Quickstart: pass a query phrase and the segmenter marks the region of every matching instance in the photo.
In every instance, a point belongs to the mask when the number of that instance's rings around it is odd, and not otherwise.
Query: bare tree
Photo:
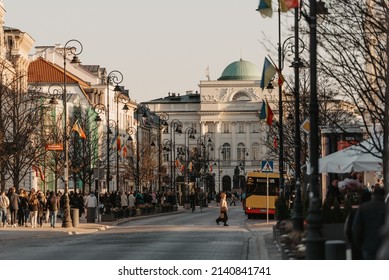
[[[98,155],[98,133],[97,124],[95,123],[96,113],[89,107],[85,109],[80,106],[73,107],[73,115],[70,122],[70,126],[72,129],[76,122],[84,132],[86,137],[84,140],[79,134],[79,133],[71,129],[69,150],[70,170],[70,174],[74,184],[74,191],[76,191],[78,183],[81,183],[81,188],[83,194],[88,186],[88,191],[91,191],[94,179],[94,169],[97,165]]]
[[[38,136],[46,108],[43,104],[38,91],[23,91],[18,82],[21,77],[15,77],[9,84],[0,84],[0,128],[2,141],[1,144],[2,157],[0,162],[1,178],[1,189],[4,190],[6,185],[6,180],[11,180],[13,185],[18,189],[20,184],[31,171],[31,167],[37,157],[39,157],[39,148],[42,144]]]
[[[326,76],[333,90],[336,89],[337,93],[345,100],[353,103],[362,117],[362,122],[368,135],[372,140],[377,149],[382,152],[383,148],[382,142],[378,141],[383,132],[386,82],[385,80],[387,69],[386,31],[388,27],[387,16],[388,12],[388,2],[384,0],[364,0],[354,1],[340,0],[330,2],[329,6],[330,14],[326,16],[323,24],[318,25],[319,42],[320,48],[318,62],[319,68]]]

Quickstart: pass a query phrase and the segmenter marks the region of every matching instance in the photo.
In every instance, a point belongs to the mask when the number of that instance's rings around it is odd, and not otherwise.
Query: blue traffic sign
[[[267,173],[273,173],[273,161],[262,161],[261,166],[262,172]]]

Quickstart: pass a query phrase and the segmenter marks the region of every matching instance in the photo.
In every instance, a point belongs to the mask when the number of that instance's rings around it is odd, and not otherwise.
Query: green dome
[[[232,63],[227,66],[224,70],[221,76],[218,80],[260,80],[261,78],[261,74],[259,68],[254,64],[248,61],[245,61],[241,59],[240,60]]]

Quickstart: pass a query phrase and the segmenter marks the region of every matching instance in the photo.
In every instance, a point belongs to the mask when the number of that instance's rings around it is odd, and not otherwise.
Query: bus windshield
[[[247,182],[246,191],[248,195],[254,194],[259,195],[266,195],[267,193],[267,179],[269,182],[269,195],[273,196],[278,195],[278,192],[279,178],[267,178],[265,174],[265,176],[261,176],[257,175],[259,176],[252,176],[247,178]]]

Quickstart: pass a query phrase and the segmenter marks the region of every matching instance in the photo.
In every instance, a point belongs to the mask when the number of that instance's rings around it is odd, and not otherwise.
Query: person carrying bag
[[[216,224],[217,222],[218,226],[221,221],[224,223],[224,226],[228,226],[227,222],[228,218],[227,211],[228,211],[226,195],[225,193],[221,193],[220,198],[221,196],[220,205],[220,212],[219,216],[216,220]]]

